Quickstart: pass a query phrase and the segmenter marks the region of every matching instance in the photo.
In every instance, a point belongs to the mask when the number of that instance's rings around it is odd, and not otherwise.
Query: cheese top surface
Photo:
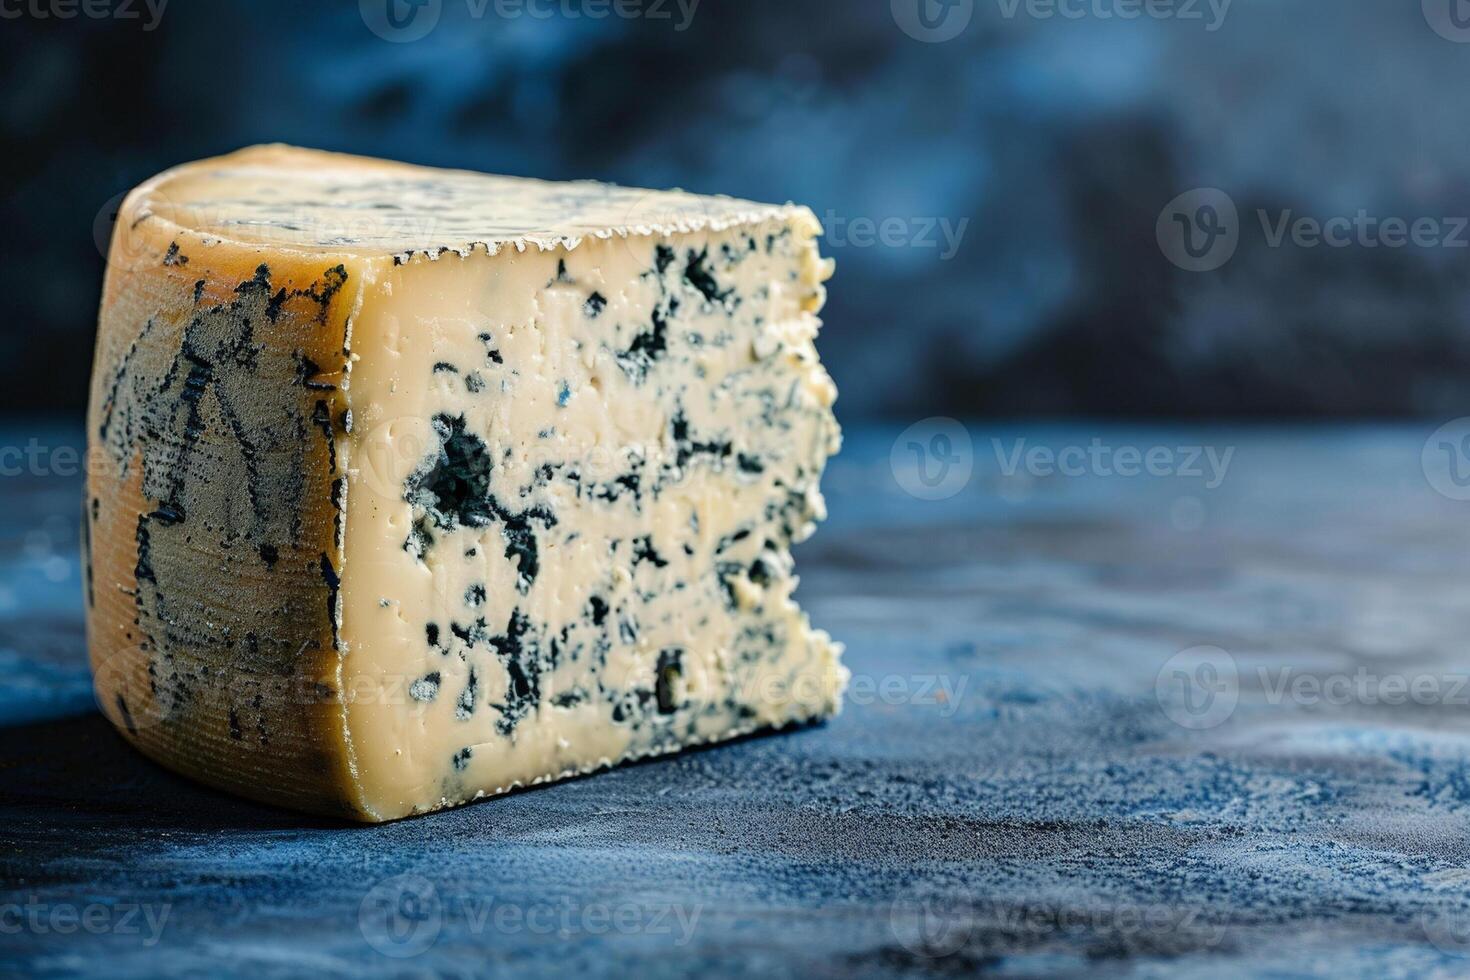
[[[263,145],[167,171],[135,190],[129,211],[138,219],[154,219],[225,241],[335,254],[408,256],[417,253],[497,251],[504,247],[575,248],[586,238],[609,238],[711,230],[811,214],[804,207],[760,204],[727,197],[630,188],[590,181],[558,182],[437,169],[280,145]]]

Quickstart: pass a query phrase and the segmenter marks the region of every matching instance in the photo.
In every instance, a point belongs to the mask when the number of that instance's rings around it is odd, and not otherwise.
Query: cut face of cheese
[[[89,417],[94,452],[87,499],[89,635],[100,705],[120,730],[153,758],[208,783],[269,802],[368,821],[393,819],[684,747],[832,714],[846,679],[836,645],[798,610],[790,549],[824,516],[819,476],[841,439],[831,410],[836,393],[813,345],[830,265],[817,254],[818,224],[808,210],[717,198],[447,172],[283,147],[259,147],[167,172],[132,193],[119,216],[103,303]]]

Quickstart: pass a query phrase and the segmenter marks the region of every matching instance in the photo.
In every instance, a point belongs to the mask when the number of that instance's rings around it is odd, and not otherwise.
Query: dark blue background
[[[469,0],[444,0],[436,29],[409,44],[375,36],[355,0],[170,0],[160,20],[45,16],[68,0],[0,0],[0,415],[0,455],[34,443],[41,462],[0,478],[0,974],[48,977],[487,975],[977,976],[1461,975],[1470,959],[1470,717],[1464,701],[1470,538],[1461,466],[1470,404],[1468,248],[1271,245],[1255,215],[1428,220],[1443,237],[1470,211],[1465,105],[1470,49],[1431,28],[1453,0],[1234,0],[1224,20],[1031,17],[1023,0],[977,0],[950,40],[927,44],[902,29],[917,0],[702,0],[685,31],[678,18],[589,20],[583,0],[548,18],[467,15]],[[170,775],[129,748],[94,710],[81,612],[78,445],[110,207],[133,184],[174,163],[271,140],[548,178],[588,177],[808,203],[829,225],[839,267],[820,348],[840,387],[848,442],[823,481],[832,520],[799,554],[804,608],[846,646],[855,684],[843,715],[824,726],[716,747],[381,828],[338,827],[226,797]],[[691,943],[649,933],[544,935],[479,927],[462,910],[492,900],[513,908],[681,908],[702,913]],[[1005,470],[1012,447],[1055,451],[1094,445],[1230,452],[1230,479]],[[372,944],[376,896],[406,876],[431,880],[445,915],[416,959],[379,957]],[[1201,644],[1239,658],[1238,707],[1214,728],[1182,723],[1170,665]],[[86,933],[10,929],[7,909],[28,905],[116,914],[138,904],[171,916],[157,946],[117,927]],[[1156,229],[1201,213],[1200,187],[1233,204],[1235,254],[1191,273]],[[1271,694],[1263,680],[1358,676],[1436,682],[1428,704],[1360,696],[1345,705]],[[940,500],[913,489],[946,431],[966,433],[963,475]],[[1302,425],[1297,418],[1399,415],[1404,424]],[[901,229],[886,245],[853,238],[855,221]],[[955,934],[916,935],[917,911],[936,912]],[[892,701],[859,694],[891,679],[911,693]],[[946,222],[959,248],[912,239]],[[1283,426],[1215,425],[1212,417],[1289,419]],[[956,686],[953,700],[918,695],[936,677]],[[1194,416],[1164,424],[1104,421],[1106,416]],[[1161,927],[1129,918],[1166,911]]]
[[[92,227],[113,196],[170,164],[273,139],[442,165],[555,178],[587,177],[807,203],[833,227],[829,250],[840,262],[821,348],[842,390],[844,418],[1080,414],[1149,416],[1452,415],[1469,395],[1470,248],[1268,248],[1254,212],[1442,219],[1470,213],[1470,159],[1462,102],[1470,82],[1470,48],[1436,34],[1418,0],[1234,0],[1222,21],[1200,0],[1197,19],[1101,18],[1087,0],[1083,18],[1038,17],[1006,0],[974,0],[973,19],[950,41],[923,44],[902,30],[889,0],[701,0],[688,23],[673,0],[662,17],[592,19],[583,0],[539,0],[551,16],[474,14],[468,0],[443,0],[439,25],[420,41],[390,44],[369,30],[355,0],[172,0],[156,24],[140,0],[134,18],[35,17],[29,0],[5,0],[0,28],[0,219],[6,251],[0,274],[8,355],[0,363],[0,411],[81,410],[102,267]],[[1241,208],[1240,253],[1217,272],[1187,273],[1165,261],[1153,233],[1162,208],[1176,195],[1202,185],[1223,188]],[[899,243],[865,245],[849,228],[854,220],[902,222]],[[913,240],[939,219],[964,230],[957,251]]]

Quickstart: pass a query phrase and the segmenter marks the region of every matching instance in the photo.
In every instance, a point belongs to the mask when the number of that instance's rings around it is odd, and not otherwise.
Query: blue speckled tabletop
[[[1407,976],[1470,973],[1470,508],[1424,427],[1278,430],[971,425],[973,473],[932,490],[917,480],[909,444],[941,448],[929,430],[856,429],[826,481],[832,520],[798,552],[804,602],[816,623],[847,643],[854,682],[846,713],[829,724],[682,755],[388,826],[340,826],[235,800],[176,778],[130,751],[91,707],[75,546],[79,480],[57,461],[0,482],[0,975],[117,977],[208,976],[753,975]],[[1129,447],[1157,464],[1130,478],[1111,464]],[[0,443],[23,445],[32,433],[9,431]]]

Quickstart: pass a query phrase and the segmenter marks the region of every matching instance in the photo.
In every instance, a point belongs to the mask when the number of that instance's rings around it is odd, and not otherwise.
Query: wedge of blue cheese
[[[259,800],[368,822],[394,819],[693,745],[827,716],[838,710],[846,676],[837,645],[795,606],[791,550],[824,515],[819,476],[841,438],[831,410],[836,392],[813,347],[831,263],[818,255],[819,224],[807,209],[585,183],[559,184],[432,169],[268,145],[169,170],[128,195],[117,222],[101,314],[88,422],[92,453],[86,509],[88,626],[99,704],[121,732],[151,757],[194,778]]]

